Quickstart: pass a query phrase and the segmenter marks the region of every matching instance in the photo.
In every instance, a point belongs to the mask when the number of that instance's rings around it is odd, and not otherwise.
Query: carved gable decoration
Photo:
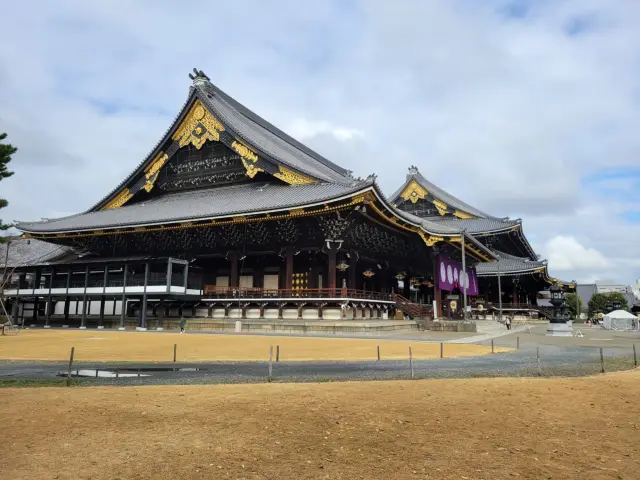
[[[403,191],[400,195],[404,200],[408,200],[415,204],[419,199],[424,199],[428,195],[428,191],[424,188],[415,180],[411,180],[411,181]]]
[[[210,112],[205,108],[198,99],[194,104],[183,122],[171,138],[175,141],[179,141],[179,146],[183,147],[191,143],[199,150],[207,140],[220,141],[220,132],[224,131],[225,129],[221,122],[212,116]]]

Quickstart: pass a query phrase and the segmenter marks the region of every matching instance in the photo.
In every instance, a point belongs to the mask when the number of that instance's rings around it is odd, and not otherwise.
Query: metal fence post
[[[538,376],[542,376],[542,372],[540,358],[539,347],[537,347],[536,355],[537,357],[537,362]]]
[[[603,354],[603,349],[601,346],[599,350],[600,352],[600,357],[601,369],[601,373],[605,373],[604,359]]]
[[[637,355],[636,346],[637,345],[633,344],[633,350],[634,362],[634,366],[636,366],[637,368],[638,364]]]
[[[68,370],[66,385],[70,387],[71,381],[71,371],[74,358],[74,355],[75,347],[72,347],[70,352],[70,356]]]
[[[273,357],[273,345],[270,345],[269,354],[268,376],[268,382],[272,382],[272,377]]]
[[[414,379],[414,370],[412,356],[412,348],[413,347],[409,346],[409,359],[411,375],[411,379]]]

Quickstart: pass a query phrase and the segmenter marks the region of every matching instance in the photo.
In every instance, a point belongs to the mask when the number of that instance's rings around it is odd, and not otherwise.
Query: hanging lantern
[[[349,265],[343,261],[342,262],[337,265],[336,264],[336,269],[337,269],[343,272],[346,271],[349,267]]]
[[[430,281],[426,280],[425,279],[422,283],[422,285],[423,285],[429,288],[433,287],[433,285]]]
[[[412,286],[419,286],[421,282],[420,280],[416,278],[412,278],[410,283],[411,283]]]
[[[363,272],[363,274],[365,277],[370,278],[374,276],[376,274],[370,269],[367,270]]]
[[[400,281],[404,279],[406,276],[405,272],[399,272],[395,277],[396,279]]]

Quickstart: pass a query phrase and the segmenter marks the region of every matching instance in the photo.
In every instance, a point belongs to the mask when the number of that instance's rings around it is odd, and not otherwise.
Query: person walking
[[[511,317],[509,316],[507,316],[505,322],[505,323],[507,330],[510,330],[511,328]]]
[[[180,332],[181,334],[185,332],[185,326],[186,322],[184,317],[182,315],[179,322]]]

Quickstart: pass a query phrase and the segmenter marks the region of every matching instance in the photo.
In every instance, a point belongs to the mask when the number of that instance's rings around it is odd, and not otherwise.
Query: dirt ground
[[[280,360],[371,360],[377,358],[377,345],[380,345],[382,359],[408,358],[408,349],[411,344],[414,358],[439,358],[441,345],[391,340],[305,337],[192,334],[138,332],[58,330],[25,330],[14,336],[0,336],[0,359],[15,360],[68,360],[71,347],[75,347],[75,361],[123,361],[165,362],[173,360],[173,345],[177,344],[177,360],[187,362],[233,360],[268,360],[270,346],[280,345]],[[491,347],[471,344],[445,344],[444,357],[475,356],[491,353]],[[503,347],[495,347],[497,352],[511,350]]]
[[[87,479],[95,480],[228,478],[239,479],[527,479],[637,479],[640,466],[638,451],[640,424],[637,415],[637,401],[640,396],[640,370],[579,379],[481,379],[348,383],[141,387],[31,388],[0,390],[0,444],[4,445],[0,478],[17,480],[52,479],[66,480]]]

